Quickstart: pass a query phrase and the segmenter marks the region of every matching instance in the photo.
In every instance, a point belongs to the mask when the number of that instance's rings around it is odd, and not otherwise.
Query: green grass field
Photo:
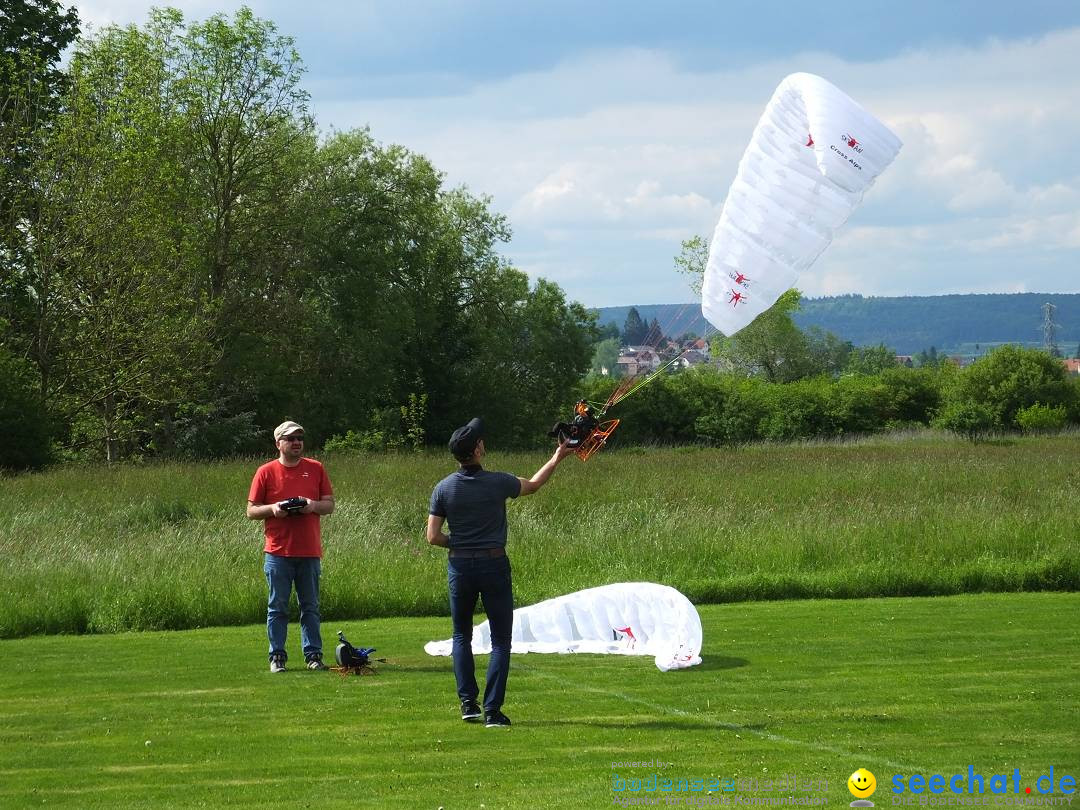
[[[610,582],[649,580],[675,586],[697,604],[785,598],[932,595],[987,591],[1080,590],[1080,535],[1075,512],[1080,498],[1080,433],[972,444],[931,434],[843,442],[716,448],[625,448],[602,453],[586,464],[568,458],[542,493],[510,504],[511,547],[519,605]],[[133,629],[175,629],[259,623],[265,616],[265,584],[261,570],[261,526],[243,518],[247,489],[258,459],[214,464],[68,468],[0,480],[0,594],[0,639],[44,633],[112,632]],[[447,453],[326,458],[339,508],[324,524],[323,616],[328,620],[446,614],[445,551],[428,547],[422,536],[432,486],[455,466]],[[529,476],[545,461],[545,454],[493,454],[487,466]]]
[[[266,670],[263,626],[0,641],[0,807],[137,808],[188,807],[568,808],[613,806],[613,800],[649,795],[613,791],[614,777],[737,780],[736,797],[823,796],[831,807],[848,805],[847,778],[858,766],[870,769],[878,779],[877,807],[891,806],[892,775],[967,773],[969,764],[986,777],[1021,770],[1023,788],[1047,773],[1080,775],[1080,649],[1080,594],[1038,593],[922,598],[782,601],[703,606],[704,663],[692,670],[660,673],[648,657],[514,655],[506,711],[515,720],[513,729],[487,729],[458,720],[450,659],[427,657],[422,643],[450,635],[448,618],[381,619],[340,624],[354,642],[375,645],[389,660],[374,677],[359,677],[299,670],[273,676]],[[819,791],[794,793],[763,785],[786,774],[816,780]],[[672,792],[671,798],[707,799],[706,793]],[[626,761],[665,763],[648,767],[612,767]],[[289,648],[297,659],[298,631],[292,627]]]

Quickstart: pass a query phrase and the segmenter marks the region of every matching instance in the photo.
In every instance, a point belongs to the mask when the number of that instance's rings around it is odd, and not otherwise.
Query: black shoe
[[[461,716],[463,721],[471,721],[480,719],[482,716],[482,712],[481,708],[475,700],[467,700],[461,702]]]
[[[499,710],[485,712],[485,724],[487,728],[510,727],[511,723],[509,718]]]

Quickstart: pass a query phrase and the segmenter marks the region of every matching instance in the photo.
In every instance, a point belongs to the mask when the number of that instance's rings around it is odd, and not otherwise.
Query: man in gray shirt
[[[453,634],[452,655],[463,720],[472,721],[481,717],[472,650],[473,617],[478,597],[482,598],[490,629],[492,647],[484,693],[483,714],[487,727],[509,727],[511,722],[502,711],[509,669],[513,614],[511,567],[505,549],[507,536],[506,499],[532,494],[545,484],[563,458],[575,451],[563,441],[549,460],[529,479],[482,469],[481,461],[485,454],[482,420],[475,418],[452,434],[448,447],[461,466],[437,484],[430,499],[427,539],[430,544],[449,548],[448,577]],[[449,536],[442,531],[446,520],[450,525]]]

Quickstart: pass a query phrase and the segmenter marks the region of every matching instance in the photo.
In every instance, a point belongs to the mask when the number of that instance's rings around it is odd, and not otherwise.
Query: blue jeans
[[[279,656],[288,657],[285,649],[289,614],[289,602],[291,590],[295,586],[300,612],[301,638],[305,659],[309,660],[314,656],[321,656],[322,650],[319,605],[319,580],[321,572],[321,560],[316,557],[287,557],[265,553],[264,571],[269,588],[267,611],[267,631],[270,657]]]
[[[508,558],[504,557],[457,558],[453,557],[448,560],[448,580],[453,631],[452,655],[458,695],[461,701],[476,700],[479,692],[474,669],[474,661],[471,645],[473,630],[473,617],[478,597],[482,597],[491,633],[492,650],[487,672],[483,704],[485,711],[499,710],[503,704],[510,664],[510,654],[513,619],[513,598],[510,562]]]

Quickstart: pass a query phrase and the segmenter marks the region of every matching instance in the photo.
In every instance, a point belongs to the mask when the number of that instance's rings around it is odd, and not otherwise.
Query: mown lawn
[[[273,676],[266,670],[264,628],[259,625],[186,631],[28,638],[0,643],[0,805],[132,808],[248,806],[434,808],[602,807],[647,794],[612,790],[618,782],[660,773],[671,779],[736,780],[735,797],[823,796],[833,808],[852,801],[844,782],[857,767],[866,767],[878,777],[877,807],[890,806],[892,775],[967,773],[969,765],[985,776],[1021,771],[1023,788],[1047,773],[1080,775],[1080,628],[1080,593],[1026,593],[945,597],[780,601],[703,606],[704,664],[691,670],[660,673],[649,658],[515,655],[506,711],[515,722],[510,730],[485,729],[458,720],[450,660],[425,656],[422,643],[450,635],[447,618],[401,618],[323,624],[328,643],[339,626],[358,644],[375,645],[390,660],[372,677],[298,671]],[[764,788],[764,780],[787,774],[828,784],[814,793]],[[672,791],[666,796],[704,801],[716,795]],[[298,660],[298,632],[291,628],[290,652]],[[630,761],[654,763],[649,768],[613,765]]]

